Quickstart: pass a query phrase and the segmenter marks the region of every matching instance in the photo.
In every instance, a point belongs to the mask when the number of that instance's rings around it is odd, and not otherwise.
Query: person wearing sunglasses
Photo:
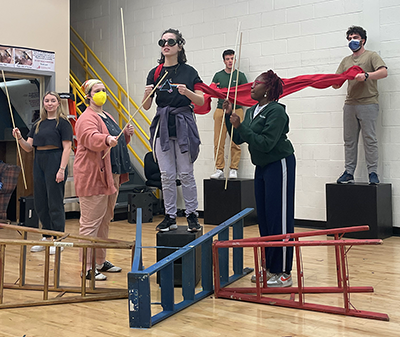
[[[252,162],[256,166],[254,182],[256,204],[260,235],[264,236],[293,233],[294,229],[294,209],[295,169],[296,163],[293,146],[287,137],[289,130],[289,118],[285,110],[285,106],[277,101],[283,92],[283,82],[274,71],[270,70],[259,75],[251,86],[251,98],[259,103],[247,110],[243,123],[237,114],[232,112],[232,104],[226,99],[223,104],[223,108],[226,112],[226,124],[229,131],[234,126],[233,140],[237,145],[247,142]],[[293,251],[292,247],[265,248],[266,258],[267,282],[267,287],[288,287],[292,285],[291,271],[292,269]],[[252,282],[256,282],[256,274],[252,278]]]
[[[193,111],[193,103],[200,106],[204,104],[203,92],[195,89],[195,85],[202,82],[196,70],[187,63],[184,47],[185,41],[181,33],[177,30],[171,28],[163,32],[158,44],[161,49],[161,56],[158,61],[159,66],[152,69],[148,74],[143,101],[143,108],[146,110],[150,109],[155,95],[157,110],[150,127],[150,142],[157,161],[160,168],[165,210],[165,218],[155,229],[162,232],[177,229],[176,221],[177,211],[177,194],[176,179],[179,178],[182,184],[182,192],[185,203],[185,209],[188,225],[188,231],[195,232],[201,229],[196,211],[198,206],[197,195],[197,189],[194,174],[193,165],[199,153],[200,138]],[[148,98],[155,85],[158,85],[153,95]],[[159,83],[166,72],[166,77]]]

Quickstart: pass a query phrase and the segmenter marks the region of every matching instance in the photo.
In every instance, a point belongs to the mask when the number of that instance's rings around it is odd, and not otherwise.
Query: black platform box
[[[391,236],[393,231],[392,224],[392,193],[391,184],[386,184],[370,185],[366,183],[344,184],[326,184],[326,197],[327,225],[327,229],[363,225],[370,225],[370,231],[355,232],[346,234],[345,237],[364,239],[383,239]]]
[[[204,179],[204,223],[207,224],[218,225],[235,215],[246,208],[254,208],[254,211],[244,219],[244,225],[246,226],[256,224],[258,223],[256,210],[256,206],[254,190],[254,179],[232,179],[228,181],[227,188],[225,191],[225,180],[219,179]]]
[[[193,241],[203,235],[203,228],[197,232],[187,232],[187,226],[178,226],[178,229],[166,232],[158,232],[156,238],[156,246],[173,247],[183,247],[189,243]],[[182,259],[179,259],[174,262],[174,286],[178,287],[182,287]],[[196,247],[195,258],[196,263],[195,268],[195,281],[196,285],[200,280],[201,272],[201,247]],[[165,248],[157,248],[157,261],[159,261],[177,250],[172,248],[171,249]],[[157,283],[160,284],[159,274],[157,271]]]
[[[153,218],[153,197],[152,192],[145,192],[141,193],[128,193],[128,223],[136,223],[137,211],[138,207],[142,209],[142,223],[152,222]]]

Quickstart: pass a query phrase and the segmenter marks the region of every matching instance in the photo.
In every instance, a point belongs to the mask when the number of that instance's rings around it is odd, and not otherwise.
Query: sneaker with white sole
[[[237,170],[235,169],[231,169],[230,168],[229,179],[237,179]]]
[[[266,271],[267,281],[274,275],[276,274],[273,274],[268,271]],[[257,277],[255,273],[253,276],[252,274],[251,281],[252,283],[256,283],[256,277]],[[260,278],[260,283],[264,282],[263,281],[263,276],[261,273]]]
[[[224,179],[224,174],[223,170],[217,169],[215,173],[214,173],[209,177],[212,179]]]
[[[281,273],[277,274],[274,274],[267,282],[267,286],[270,287],[288,287],[292,286],[292,279],[291,274]]]
[[[51,255],[55,255],[56,252],[56,248],[58,248],[54,246],[50,246],[50,249],[49,254]],[[64,247],[61,247],[60,251],[61,253],[64,249]]]
[[[45,246],[35,245],[37,246],[32,246],[30,250],[30,252],[38,252],[43,251],[45,250]],[[44,237],[40,240],[43,241],[48,241],[47,238],[48,237]]]
[[[98,265],[97,263],[96,266],[96,270],[98,270],[100,272],[121,272],[122,268],[118,267],[114,265],[110,262],[106,260],[103,264]]]
[[[379,180],[379,179],[376,173],[375,172],[371,172],[369,175],[369,184],[371,185],[375,185],[380,183]]]
[[[168,231],[177,229],[178,227],[176,223],[176,219],[174,218],[173,218],[167,214],[164,219],[156,228],[157,231],[162,232],[166,232]]]
[[[187,230],[189,232],[197,232],[201,230],[201,227],[198,220],[197,214],[194,212],[187,216],[188,227]]]
[[[346,171],[344,171],[344,173],[337,179],[337,183],[340,184],[345,184],[349,183],[350,184],[355,182],[354,177],[354,176]]]
[[[107,278],[104,274],[100,273],[96,268],[95,271],[95,280],[98,281],[103,281],[107,279]],[[85,278],[88,280],[91,280],[91,277],[92,269],[91,269],[87,271],[86,274]]]

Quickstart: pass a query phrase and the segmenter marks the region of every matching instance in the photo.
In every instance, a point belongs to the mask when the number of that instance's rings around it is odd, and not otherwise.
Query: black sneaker
[[[164,232],[177,229],[178,227],[176,223],[176,219],[171,217],[168,215],[166,215],[164,219],[156,228],[157,231]]]
[[[196,213],[191,213],[187,218],[188,226],[187,231],[192,232],[196,232],[201,230],[201,227],[198,221],[198,219]]]

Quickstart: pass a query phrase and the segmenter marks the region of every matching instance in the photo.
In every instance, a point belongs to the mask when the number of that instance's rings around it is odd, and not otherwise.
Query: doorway
[[[43,73],[38,71],[27,69],[17,69],[3,68],[6,82],[1,75],[0,78],[0,160],[9,165],[16,165],[22,167],[16,141],[12,135],[13,121],[14,119],[15,126],[19,128],[23,137],[26,137],[34,122],[39,116],[41,105],[41,98],[47,90],[54,90],[55,80],[55,76],[54,72],[47,72]],[[19,175],[17,185],[10,197],[7,208],[7,219],[11,221],[15,221],[19,220],[19,204],[18,200],[22,197],[33,195],[33,164],[34,152],[27,153],[20,147],[20,152],[25,175],[27,188],[26,189],[23,179],[22,174]],[[10,106],[8,102],[7,91],[10,101]],[[12,118],[10,111],[11,104]],[[0,65],[0,72],[2,68]]]

